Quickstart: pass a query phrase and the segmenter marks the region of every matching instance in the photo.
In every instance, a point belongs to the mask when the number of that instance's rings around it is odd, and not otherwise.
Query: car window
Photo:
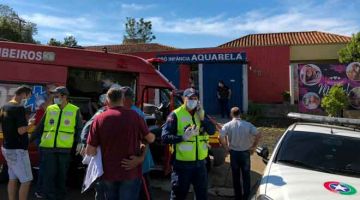
[[[360,152],[360,140],[359,138],[310,132],[289,131],[286,135],[277,153],[275,162],[285,163],[298,166],[326,172],[358,176],[360,175],[360,156],[358,156],[358,152]]]

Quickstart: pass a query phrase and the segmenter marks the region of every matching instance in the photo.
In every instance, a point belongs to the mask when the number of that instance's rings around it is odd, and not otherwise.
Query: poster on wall
[[[332,86],[339,84],[341,84],[346,92],[348,96],[351,107],[351,109],[356,109],[360,110],[360,62],[355,62],[348,64],[298,64],[299,102],[299,111],[301,112],[322,113],[321,102],[322,97],[328,93]]]

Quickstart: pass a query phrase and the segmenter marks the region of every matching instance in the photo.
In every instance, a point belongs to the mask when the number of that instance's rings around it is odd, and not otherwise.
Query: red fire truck
[[[166,172],[170,170],[168,162],[170,157],[169,149],[161,143],[159,132],[162,122],[166,119],[166,115],[181,103],[179,99],[174,97],[176,96],[175,87],[159,72],[154,68],[152,64],[141,58],[135,56],[92,51],[82,49],[57,47],[9,42],[0,41],[0,107],[4,104],[13,96],[15,88],[22,84],[33,86],[33,95],[26,106],[30,114],[36,110],[39,106],[37,102],[40,97],[46,93],[46,86],[50,84],[60,85],[64,85],[69,89],[71,96],[70,98],[73,103],[79,106],[83,117],[84,121],[88,120],[97,110],[93,108],[98,99],[99,95],[103,94],[102,82],[106,79],[110,79],[116,84],[132,87],[136,93],[136,101],[138,105],[142,107],[147,115],[147,120],[149,127],[157,127],[157,142],[151,148],[154,155],[155,161]],[[33,166],[37,166],[38,160],[37,148],[32,144],[29,150],[31,161]],[[214,147],[218,145],[217,136],[213,136],[210,142]],[[6,163],[0,153],[0,166]],[[0,142],[2,143],[2,134],[0,129]]]

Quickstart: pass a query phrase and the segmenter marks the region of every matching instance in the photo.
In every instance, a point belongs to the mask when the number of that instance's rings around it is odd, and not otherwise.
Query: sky
[[[77,39],[79,46],[121,44],[125,33],[125,27],[126,17],[143,18],[147,21],[151,21],[153,26],[153,33],[157,38],[151,42],[179,48],[189,48],[214,47],[249,34],[262,33],[308,31],[321,31],[350,36],[355,33],[360,31],[360,0],[234,0],[155,0],[151,1],[91,0],[1,0],[0,4],[5,4],[11,7],[23,18],[37,24],[38,33],[34,38],[45,45],[51,37],[60,40],[71,35]]]

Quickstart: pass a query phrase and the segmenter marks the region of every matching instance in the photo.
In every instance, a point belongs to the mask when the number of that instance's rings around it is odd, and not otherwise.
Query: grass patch
[[[270,152],[270,154],[273,150],[278,139],[282,136],[286,129],[287,128],[281,128],[263,127],[258,127],[258,131],[262,133],[262,138],[260,142],[260,145],[264,145],[268,147]]]

